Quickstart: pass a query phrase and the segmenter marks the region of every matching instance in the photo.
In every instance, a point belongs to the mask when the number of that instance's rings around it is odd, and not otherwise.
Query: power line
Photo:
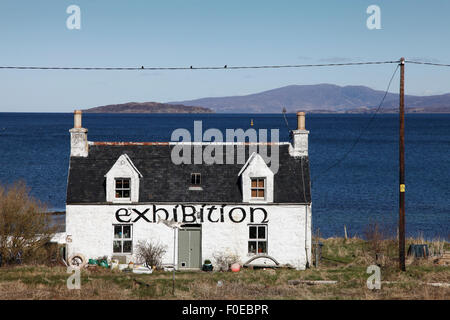
[[[230,66],[226,65],[222,66],[213,66],[197,67],[193,66],[185,67],[146,67],[142,66],[138,67],[69,67],[47,66],[0,66],[0,69],[29,70],[69,70],[92,71],[140,71],[144,70],[151,71],[167,71],[200,70],[223,70],[228,69],[232,70],[243,69],[270,69],[293,68],[324,67],[350,66],[363,65],[372,65],[389,64],[400,63],[396,60],[394,61],[370,61],[360,62],[338,63],[316,64],[304,64],[282,65],[264,65],[242,66]],[[405,63],[436,66],[450,67],[450,64],[437,63],[406,60]]]
[[[137,71],[141,70],[158,71],[192,70],[225,70],[232,69],[230,70],[243,69],[269,69],[292,68],[322,67],[350,66],[361,65],[371,65],[390,64],[399,63],[398,59],[397,61],[373,61],[361,62],[339,63],[317,64],[280,65],[264,65],[242,66],[231,66],[225,65],[222,67],[215,66],[197,67],[193,66],[185,67],[143,67],[145,66],[137,67],[60,67],[52,66],[48,67],[34,66],[0,66],[0,69],[30,70],[73,70],[96,71]]]
[[[352,152],[355,147],[367,130],[377,114],[381,108],[384,101],[388,93],[391,84],[397,71],[398,70],[400,65],[397,65],[397,66],[389,81],[387,88],[380,103],[375,111],[372,115],[367,124],[361,131],[359,135],[354,142],[348,151],[337,161],[333,164],[331,165],[322,172],[319,175],[315,180],[315,181],[329,171],[344,161],[348,155]]]
[[[423,65],[440,66],[450,67],[450,64],[433,63],[429,62],[412,61],[406,60],[405,63],[419,64]]]

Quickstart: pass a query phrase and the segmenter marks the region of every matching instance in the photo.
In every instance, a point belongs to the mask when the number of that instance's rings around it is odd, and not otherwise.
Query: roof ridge
[[[131,145],[140,146],[163,145],[287,145],[291,142],[113,142],[95,141],[97,142],[88,141],[89,145],[100,146],[126,146]]]

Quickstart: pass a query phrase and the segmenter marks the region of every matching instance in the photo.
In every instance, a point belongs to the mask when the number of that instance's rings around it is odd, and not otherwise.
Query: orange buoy
[[[231,265],[231,271],[234,272],[239,272],[241,267],[239,263],[235,263]]]

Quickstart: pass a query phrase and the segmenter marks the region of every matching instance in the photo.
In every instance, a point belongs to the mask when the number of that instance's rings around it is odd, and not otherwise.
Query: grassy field
[[[68,275],[65,267],[27,266],[5,267],[0,268],[0,299],[221,299],[450,299],[450,287],[435,287],[426,283],[450,283],[450,267],[434,264],[433,259],[408,261],[406,273],[398,271],[396,258],[396,245],[394,241],[385,240],[376,244],[358,239],[329,238],[320,240],[324,243],[322,257],[319,268],[312,268],[302,271],[288,269],[244,270],[238,273],[224,272],[177,272],[175,297],[172,293],[172,272],[157,271],[150,275],[129,274],[100,268],[93,271],[83,270],[81,274],[81,290],[68,290],[66,286]],[[375,247],[384,255],[377,261],[381,266],[381,277],[383,282],[380,290],[369,290],[365,284],[369,276],[366,272],[367,267],[375,262],[374,253]],[[307,284],[289,285],[287,280],[336,280],[338,284],[329,284],[311,285]],[[450,249],[448,243],[438,242],[429,245]],[[220,280],[222,285],[218,286]]]

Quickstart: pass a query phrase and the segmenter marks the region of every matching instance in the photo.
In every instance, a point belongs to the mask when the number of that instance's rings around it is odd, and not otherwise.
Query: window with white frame
[[[115,198],[118,199],[130,199],[131,197],[131,179],[129,178],[116,178],[115,181]]]
[[[264,199],[265,197],[265,178],[251,178],[251,198],[258,199]]]
[[[267,254],[267,225],[249,225],[249,230],[248,253],[250,254]]]
[[[113,249],[113,253],[124,254],[131,254],[132,252],[132,225],[114,225],[114,232]]]

